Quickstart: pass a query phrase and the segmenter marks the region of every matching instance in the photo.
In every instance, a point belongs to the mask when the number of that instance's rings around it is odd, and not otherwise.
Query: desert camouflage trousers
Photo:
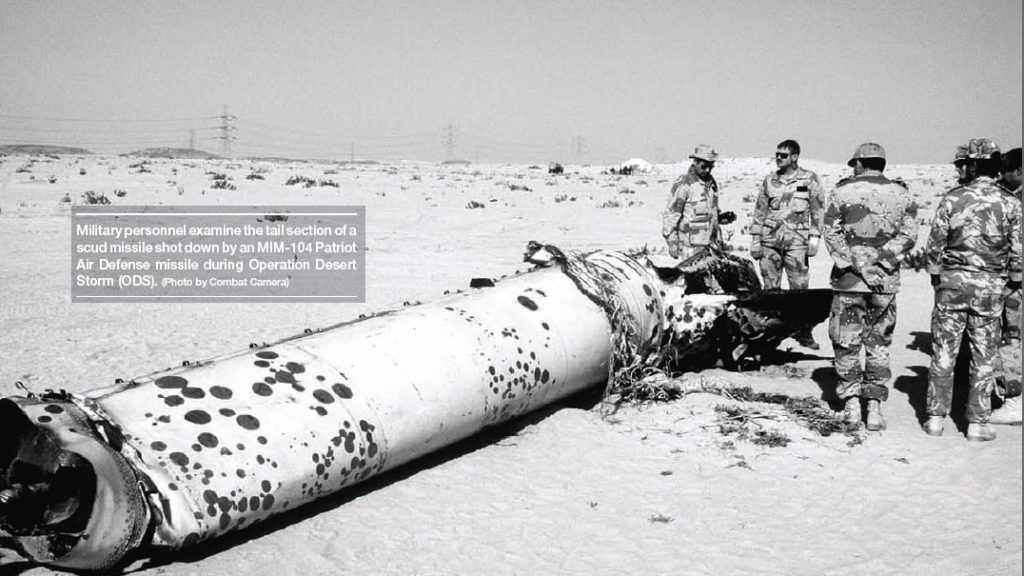
[[[782,286],[782,271],[790,282],[790,290],[806,290],[808,282],[807,243],[802,241],[798,242],[788,242],[772,246],[767,244],[761,244],[764,254],[761,258],[761,276],[764,280],[766,290],[775,290]]]
[[[937,416],[949,416],[953,390],[953,376],[957,356],[965,329],[971,353],[966,418],[970,423],[988,423],[991,412],[991,396],[994,385],[994,374],[998,360],[998,350],[1001,338],[1002,286],[1004,280],[961,272],[943,273],[942,283],[936,290],[931,325],[933,354],[930,368],[927,398],[927,414]]]
[[[836,389],[837,396],[841,399],[857,396],[885,401],[888,396],[888,383],[891,378],[890,359],[890,349],[897,315],[895,294],[885,294],[850,292],[834,292],[829,323],[829,334],[835,354],[834,364],[838,379]],[[860,356],[863,347],[865,359],[862,369]]]

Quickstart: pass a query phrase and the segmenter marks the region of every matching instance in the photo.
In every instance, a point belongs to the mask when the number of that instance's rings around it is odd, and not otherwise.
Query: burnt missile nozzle
[[[0,399],[0,534],[15,541],[19,553],[36,562],[70,569],[105,570],[114,566],[132,549],[141,544],[150,517],[136,477],[124,459],[94,427],[88,416],[72,402],[62,397]]]

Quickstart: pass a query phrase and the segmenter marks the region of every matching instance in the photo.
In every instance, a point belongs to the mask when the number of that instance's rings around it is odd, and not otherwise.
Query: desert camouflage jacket
[[[666,209],[662,216],[662,235],[667,239],[677,234],[681,245],[704,246],[720,242],[718,194],[718,185],[712,177],[706,183],[697,176],[692,166],[688,173],[682,176],[674,182]]]
[[[805,241],[808,236],[820,236],[820,231],[825,212],[825,194],[818,177],[814,172],[798,167],[792,174],[784,175],[774,172],[765,177],[762,183],[756,204],[751,229],[751,235],[770,245],[776,238],[780,240],[789,233],[794,232]]]
[[[823,238],[835,263],[831,275],[831,283],[834,290],[856,292],[896,293],[900,287],[900,261],[914,246],[918,235],[917,207],[904,184],[886,178],[881,172],[869,171],[863,174],[841,180],[837,185],[825,214]]]
[[[1019,281],[1021,277],[1022,259],[1021,221],[1022,213],[1021,201],[1001,187],[991,177],[979,176],[968,184],[953,189],[942,198],[937,208],[926,251],[929,274],[940,274],[945,271],[959,271],[984,275],[992,275]]]

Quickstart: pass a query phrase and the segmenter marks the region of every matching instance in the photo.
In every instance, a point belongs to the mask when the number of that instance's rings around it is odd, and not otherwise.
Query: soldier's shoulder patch
[[[849,184],[855,181],[855,176],[849,176],[841,179],[837,182],[836,187],[838,188]]]
[[[910,189],[909,188],[908,184],[902,179],[900,178],[895,178],[890,181],[906,190]]]

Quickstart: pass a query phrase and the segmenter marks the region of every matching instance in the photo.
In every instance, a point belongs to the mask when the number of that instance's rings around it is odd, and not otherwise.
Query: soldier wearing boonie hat
[[[969,145],[966,144],[962,145],[958,145],[954,158],[953,163],[958,175],[958,183],[961,185],[967,184],[972,178],[967,173],[968,153]]]
[[[889,179],[882,174],[886,164],[885,150],[880,144],[868,142],[859,146],[847,164],[854,168],[854,176],[842,180],[837,184],[825,216],[823,238],[835,263],[831,275],[831,282],[834,293],[828,332],[834,348],[834,365],[838,378],[836,393],[845,403],[845,423],[854,429],[861,425],[861,399],[867,402],[867,430],[882,430],[886,426],[879,407],[888,396],[888,385],[891,375],[889,354],[896,317],[896,295],[900,285],[899,270],[901,260],[914,246],[918,229],[916,205],[902,182]],[[863,368],[859,357],[862,347],[866,356]]]
[[[711,173],[719,156],[715,149],[702,143],[688,156],[692,161],[689,171],[674,182],[666,209],[662,214],[662,234],[666,241],[670,255],[674,258],[685,260],[704,248],[721,248],[721,235],[719,223],[718,186]]]
[[[940,436],[951,407],[954,365],[965,329],[972,349],[966,416],[968,422],[967,439],[971,441],[995,440],[996,434],[991,425],[991,397],[995,382],[994,374],[998,361],[998,350],[1002,332],[1001,320],[1005,289],[1019,289],[1021,285],[1021,203],[996,183],[1001,167],[1001,155],[998,145],[990,139],[974,139],[968,144],[967,171],[974,178],[967,184],[955,188],[944,195],[938,205],[925,253],[935,292],[935,301],[931,326],[933,352],[928,381],[926,434]]]

